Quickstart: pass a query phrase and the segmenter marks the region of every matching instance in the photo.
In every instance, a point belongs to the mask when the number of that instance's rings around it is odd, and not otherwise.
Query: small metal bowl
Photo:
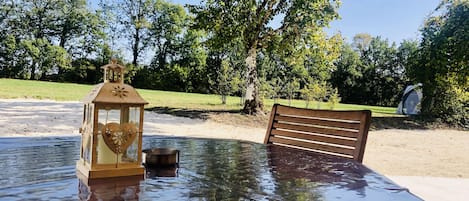
[[[146,170],[146,175],[145,173],[146,178],[163,177],[177,177],[178,175],[178,169],[177,167],[173,167],[169,166],[171,167],[148,167],[144,170]]]
[[[174,167],[178,167],[179,161],[179,150],[174,149],[170,148],[155,148],[151,149],[146,149],[142,151],[143,153],[143,157],[144,161],[143,162],[146,167],[168,167],[172,166]]]

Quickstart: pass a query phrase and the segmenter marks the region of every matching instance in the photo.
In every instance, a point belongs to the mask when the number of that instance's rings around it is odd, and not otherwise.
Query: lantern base
[[[76,173],[77,177],[79,181],[78,190],[78,194],[79,200],[139,200],[140,187],[140,183],[143,179],[143,176],[130,176],[122,177],[90,179],[83,175],[79,172]]]
[[[126,167],[118,168],[106,169],[92,170],[85,166],[81,161],[77,161],[76,168],[78,173],[85,177],[89,179],[108,178],[116,177],[137,176],[141,176],[143,179],[144,175],[144,167]]]

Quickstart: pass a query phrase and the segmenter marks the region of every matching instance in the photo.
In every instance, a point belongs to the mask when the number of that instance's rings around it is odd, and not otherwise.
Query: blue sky
[[[373,36],[379,36],[397,44],[401,42],[405,39],[418,39],[420,35],[419,29],[423,26],[424,21],[429,14],[438,6],[440,0],[343,0],[339,13],[342,19],[332,22],[329,32],[335,32],[340,31],[345,38],[350,42],[355,34],[360,33],[367,33]]]
[[[342,5],[338,12],[342,19],[332,22],[331,26],[328,30],[329,35],[340,31],[349,43],[355,34],[360,33],[367,33],[373,36],[380,36],[384,39],[388,39],[390,43],[395,41],[397,45],[405,39],[418,39],[420,35],[419,30],[423,24],[424,20],[439,4],[440,0],[342,0]],[[200,0],[172,0],[173,3],[186,4],[197,4]]]
[[[405,39],[419,39],[420,35],[419,29],[423,26],[424,21],[429,14],[436,8],[441,0],[342,0],[342,5],[339,10],[340,20],[333,21],[330,27],[327,31],[329,35],[339,32],[345,37],[347,42],[351,43],[354,35],[361,33],[367,33],[373,36],[381,36],[382,39],[388,39],[390,43],[395,42],[397,46]],[[166,0],[178,4],[199,4],[201,0]],[[97,4],[98,0],[90,0],[92,5]],[[274,27],[281,22],[274,22]]]

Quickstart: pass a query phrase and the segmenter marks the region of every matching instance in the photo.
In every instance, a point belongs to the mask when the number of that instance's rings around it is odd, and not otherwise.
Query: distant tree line
[[[400,100],[404,87],[409,84],[422,83],[424,96],[422,104],[422,115],[446,122],[468,126],[469,80],[468,60],[469,34],[469,2],[462,0],[444,0],[426,21],[421,31],[423,37],[419,40],[405,40],[398,45],[378,36],[371,36],[365,33],[357,34],[349,45],[339,33],[329,37],[322,29],[338,17],[337,10],[341,1],[264,0],[260,1],[204,1],[199,5],[177,5],[164,0],[102,0],[95,4],[82,0],[6,0],[0,2],[0,77],[9,78],[82,83],[98,83],[103,78],[99,67],[107,63],[113,56],[128,68],[128,82],[139,88],[218,94],[222,96],[222,102],[226,104],[226,96],[239,96],[244,112],[254,114],[262,111],[264,98],[305,99],[305,107],[311,107],[310,102],[329,102],[331,109],[337,102],[385,106],[396,106]],[[274,20],[280,21],[278,28],[271,25]]]

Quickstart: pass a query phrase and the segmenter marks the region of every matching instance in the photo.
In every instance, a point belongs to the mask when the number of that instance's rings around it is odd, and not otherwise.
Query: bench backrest
[[[351,111],[320,110],[297,108],[275,104],[272,109],[270,119],[265,138],[264,143],[269,144],[270,143],[287,146],[344,157],[351,158],[362,163],[369,127],[370,127],[371,111],[367,110]]]

